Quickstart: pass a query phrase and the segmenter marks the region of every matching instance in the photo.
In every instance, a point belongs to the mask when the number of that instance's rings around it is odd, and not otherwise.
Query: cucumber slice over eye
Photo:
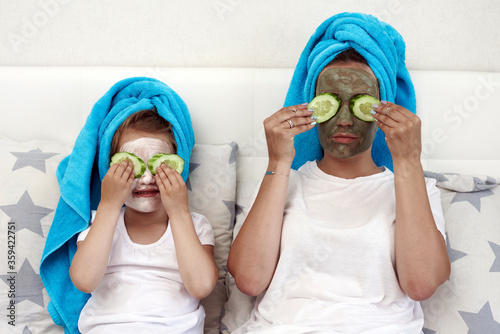
[[[339,109],[341,104],[341,100],[336,95],[329,93],[324,93],[316,96],[308,105],[308,109],[315,109],[312,115],[317,117],[316,123],[321,123],[327,121],[335,115]]]
[[[134,177],[137,178],[142,176],[146,170],[146,165],[142,159],[131,153],[125,152],[119,152],[115,154],[114,154],[111,159],[111,165],[115,164],[119,164],[125,160],[126,160],[130,161],[133,165],[134,169]]]
[[[175,154],[167,154],[161,153],[155,155],[148,160],[148,168],[153,175],[156,175],[157,168],[162,164],[166,164],[175,170],[180,174],[184,168],[184,160],[179,156]]]
[[[376,121],[373,117],[370,112],[372,109],[372,104],[376,104],[380,105],[380,101],[377,99],[369,95],[359,95],[351,99],[350,104],[350,108],[353,114],[359,119],[368,122]]]

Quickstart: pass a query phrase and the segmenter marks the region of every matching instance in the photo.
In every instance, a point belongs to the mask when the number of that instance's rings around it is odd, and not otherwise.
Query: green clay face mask
[[[325,70],[318,77],[316,89],[316,95],[324,93],[331,93],[339,97],[341,101],[341,106],[337,113],[331,119],[317,125],[318,129],[319,140],[323,149],[328,153],[337,158],[347,158],[355,156],[366,151],[372,145],[377,129],[376,122],[368,122],[360,120],[353,115],[349,107],[350,100],[357,95],[369,95],[378,99],[380,94],[377,81],[371,73],[357,66],[351,67],[332,67]]]

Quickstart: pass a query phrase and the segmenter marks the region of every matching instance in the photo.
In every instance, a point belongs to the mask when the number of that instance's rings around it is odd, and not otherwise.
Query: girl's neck
[[[153,243],[159,240],[165,232],[168,226],[168,216],[165,210],[159,210],[149,213],[140,212],[126,207],[124,217],[125,226],[130,239],[135,243],[147,245]]]
[[[160,209],[149,213],[140,212],[130,208],[125,208],[124,218],[127,224],[133,225],[137,225],[146,226],[156,224],[166,224],[168,221],[168,214],[164,209]]]
[[[350,158],[337,158],[325,152],[324,157],[318,163],[318,167],[327,174],[346,179],[353,179],[358,177],[362,177],[380,173],[381,169],[377,167],[372,158],[370,150],[368,150],[358,155]]]

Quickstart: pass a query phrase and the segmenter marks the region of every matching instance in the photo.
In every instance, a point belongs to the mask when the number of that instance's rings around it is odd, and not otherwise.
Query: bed
[[[239,292],[226,268],[227,255],[232,241],[249,209],[252,195],[264,174],[267,162],[267,152],[262,123],[265,118],[281,107],[294,69],[114,67],[0,67],[0,97],[4,104],[0,126],[0,252],[4,254],[0,266],[0,307],[3,311],[0,329],[1,333],[62,333],[62,328],[53,323],[46,309],[49,299],[39,276],[40,259],[59,197],[55,171],[60,160],[68,154],[94,103],[116,82],[127,77],[140,76],[154,77],[165,82],[183,98],[191,113],[196,140],[190,167],[190,205],[192,210],[205,214],[211,222],[216,236],[216,259],[219,270],[219,280],[213,293],[202,302],[207,312],[205,333],[228,333],[246,320],[255,299]],[[427,177],[435,178],[441,192],[446,224],[447,244],[452,266],[451,276],[431,298],[422,303],[425,314],[424,334],[500,333],[500,170],[500,111],[497,103],[500,99],[500,73],[486,72],[432,71],[410,71],[416,89],[418,114],[422,120],[422,163]]]

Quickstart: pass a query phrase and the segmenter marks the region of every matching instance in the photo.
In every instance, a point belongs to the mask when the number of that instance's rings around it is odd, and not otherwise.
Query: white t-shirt
[[[124,208],[120,216],[115,232],[108,266],[104,278],[82,310],[79,321],[79,328],[82,333],[103,333],[108,334],[117,333],[121,334],[130,333],[136,334],[143,333],[203,333],[205,313],[198,300],[194,298],[188,293],[183,284],[180,276],[173,239],[169,222],[166,232],[156,243],[146,245],[136,244],[129,237],[123,220]],[[194,226],[201,243],[205,245],[214,245],[214,236],[210,223],[202,214],[191,213]],[[83,241],[91,227],[79,234],[78,241]],[[96,215],[93,211],[92,221]]]
[[[258,297],[249,321],[233,333],[319,333],[420,334],[423,326],[423,313],[419,303],[410,299],[400,288],[395,270],[394,232],[395,228],[395,198],[394,175],[389,169],[374,175],[352,179],[343,179],[326,174],[318,168],[316,162],[308,162],[297,171],[292,171],[285,208],[279,261],[269,288]],[[428,193],[432,210],[437,227],[444,237],[444,223],[439,192],[433,179],[426,179]]]

